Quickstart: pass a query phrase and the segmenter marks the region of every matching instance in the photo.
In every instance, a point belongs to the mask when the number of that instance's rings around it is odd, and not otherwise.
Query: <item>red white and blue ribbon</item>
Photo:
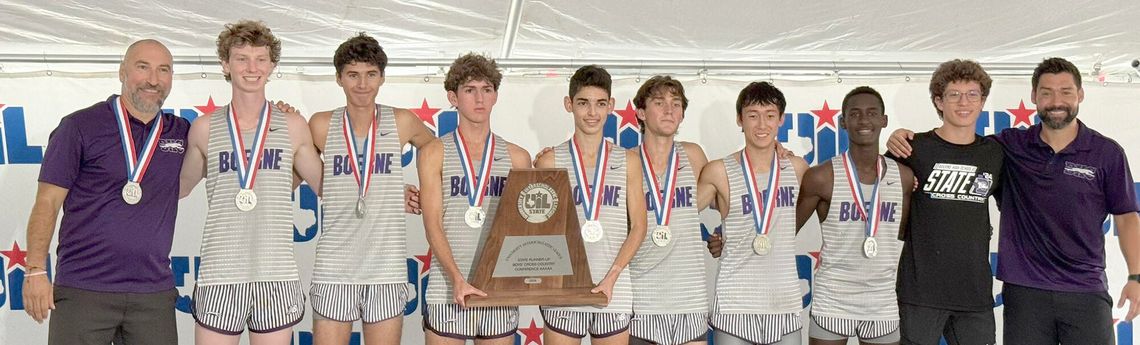
[[[650,192],[653,197],[649,200],[654,204],[654,209],[657,225],[664,226],[668,226],[671,216],[671,212],[674,201],[676,180],[676,169],[679,159],[679,155],[676,151],[675,145],[671,148],[664,178],[663,184],[659,183],[656,173],[654,172],[649,154],[643,143],[640,150],[641,160],[646,181],[649,185]]]
[[[602,139],[598,149],[594,173],[592,181],[585,181],[586,175],[586,166],[582,158],[582,154],[577,139],[571,138],[571,143],[569,149],[575,177],[579,188],[579,195],[582,201],[583,208],[585,215],[586,221],[597,221],[600,215],[601,199],[608,164],[611,147],[609,142]],[[584,182],[592,182],[592,184],[587,184]]]
[[[236,165],[239,184],[242,189],[253,189],[257,173],[260,169],[261,162],[263,157],[264,145],[268,136],[270,120],[270,105],[268,100],[263,106],[256,130],[248,158],[245,153],[245,146],[237,116],[236,111],[232,106],[229,107],[228,116],[228,127],[232,146],[238,161]]]
[[[376,131],[379,121],[375,107],[372,112],[371,121],[366,139],[362,148],[364,151],[363,160],[361,160],[358,152],[356,138],[352,126],[348,110],[345,110],[342,116],[343,122],[342,130],[346,145],[348,154],[352,163],[354,176],[358,186],[358,194],[361,199],[366,197],[372,177],[376,159],[375,146]]]
[[[484,190],[488,184],[490,172],[493,161],[492,157],[495,148],[495,144],[491,133],[488,133],[484,147],[480,169],[476,171],[469,156],[469,152],[460,130],[456,128],[454,138],[458,152],[458,156],[466,179],[469,192],[468,197],[469,206],[474,207],[480,207],[484,199]]]
[[[771,230],[773,222],[774,211],[776,207],[776,195],[781,175],[778,157],[774,151],[770,165],[767,188],[768,193],[766,195],[759,188],[755,175],[752,170],[751,165],[751,159],[746,150],[742,150],[741,158],[741,165],[746,186],[754,205],[752,214],[756,230],[759,235],[767,235]]]
[[[872,191],[869,208],[866,203],[867,200],[859,187],[859,183],[858,173],[855,168],[853,160],[848,150],[842,157],[844,171],[852,194],[855,200],[855,209],[864,220],[866,224],[865,233],[866,237],[870,238],[875,236],[879,230],[880,224],[878,213],[881,201],[879,188],[882,178],[885,163],[882,157],[878,156],[876,162],[876,176]]]
[[[122,96],[115,99],[112,103],[119,129],[120,138],[126,159],[127,177],[129,182],[140,183],[145,175],[154,155],[160,133],[163,131],[163,117],[161,113],[156,116],[154,126],[140,150],[135,148],[130,123],[130,116],[123,103]]]

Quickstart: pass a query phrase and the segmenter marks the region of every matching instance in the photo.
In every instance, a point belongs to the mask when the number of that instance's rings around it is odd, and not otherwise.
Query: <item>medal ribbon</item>
[[[751,160],[746,150],[742,150],[741,158],[741,164],[745,182],[749,195],[753,202],[753,210],[752,215],[757,233],[760,235],[767,235],[771,230],[773,222],[774,211],[776,207],[776,198],[775,196],[781,175],[778,156],[773,151],[773,157],[770,164],[767,188],[768,193],[766,195],[760,190],[756,179],[751,167]],[[760,207],[764,207],[761,212]]]
[[[228,127],[230,134],[231,144],[238,160],[237,169],[237,175],[241,189],[253,189],[257,173],[260,169],[261,162],[263,157],[263,149],[268,135],[270,119],[270,106],[267,100],[263,106],[253,141],[253,145],[250,150],[250,157],[246,158],[244,141],[242,137],[240,127],[235,109],[229,105],[228,118]]]
[[[653,197],[649,200],[654,203],[654,209],[657,225],[668,225],[670,220],[675,194],[676,176],[677,166],[679,159],[679,155],[676,151],[676,145],[671,148],[664,178],[664,185],[659,184],[650,159],[649,154],[644,144],[640,148],[641,161],[643,166],[643,173],[648,184]]]
[[[586,169],[578,143],[577,139],[571,138],[571,145],[569,145],[569,149],[575,177],[579,187],[579,195],[582,201],[584,211],[586,220],[595,221],[599,219],[600,213],[601,196],[602,194],[611,147],[609,142],[604,139],[602,139],[598,149],[592,185],[585,185]]]
[[[161,111],[155,118],[155,123],[153,128],[148,136],[141,149],[141,155],[134,145],[132,133],[130,126],[130,117],[121,96],[117,96],[111,104],[116,115],[122,147],[126,158],[127,177],[130,182],[140,183],[145,175],[154,155],[160,133],[163,131],[163,117]]]
[[[464,141],[460,130],[456,128],[454,138],[460,161],[469,189],[468,201],[470,206],[475,207],[480,207],[484,199],[484,190],[488,184],[490,172],[492,165],[492,158],[495,146],[491,133],[488,133],[484,147],[483,157],[480,168],[477,175],[473,165],[470,159],[468,150]]]
[[[372,178],[375,165],[375,146],[376,130],[378,126],[379,119],[375,108],[373,109],[372,119],[366,139],[363,146],[365,153],[364,152],[363,163],[358,156],[358,152],[356,144],[356,138],[353,131],[348,110],[346,108],[342,116],[343,122],[342,131],[344,136],[348,154],[352,163],[354,177],[358,185],[358,194],[361,199],[366,197]]]
[[[865,233],[866,237],[874,237],[878,232],[880,225],[878,214],[881,202],[879,185],[882,181],[882,177],[885,163],[881,156],[876,159],[876,178],[873,186],[869,210],[865,203],[866,199],[859,187],[859,182],[858,173],[854,166],[854,162],[848,150],[842,157],[844,171],[852,194],[856,202],[856,211],[863,217],[866,224]]]

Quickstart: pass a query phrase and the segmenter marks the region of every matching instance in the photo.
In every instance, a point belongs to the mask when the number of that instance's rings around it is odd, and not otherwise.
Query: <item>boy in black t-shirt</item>
[[[990,90],[992,80],[980,65],[974,61],[956,59],[941,64],[931,77],[930,90],[932,102],[943,122],[942,126],[928,132],[915,134],[910,143],[914,153],[905,159],[887,155],[914,170],[919,186],[911,199],[908,227],[899,233],[905,242],[900,260],[897,284],[903,344],[938,344],[941,335],[951,344],[994,344],[996,331],[993,310],[992,277],[989,259],[989,246],[992,230],[989,214],[989,197],[997,191],[1003,162],[1002,148],[996,141],[975,134],[976,123]]]

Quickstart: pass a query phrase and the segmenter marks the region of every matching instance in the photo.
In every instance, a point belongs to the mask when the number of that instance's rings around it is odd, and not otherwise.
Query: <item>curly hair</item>
[[[468,53],[456,59],[450,66],[445,78],[444,85],[445,90],[454,92],[457,91],[459,86],[471,81],[485,81],[491,83],[497,92],[502,80],[502,74],[499,70],[497,64],[493,59],[474,53]]]
[[[249,45],[255,47],[268,47],[270,52],[270,59],[275,64],[279,62],[281,51],[281,41],[274,36],[269,28],[262,21],[244,20],[237,21],[239,22],[226,24],[216,40],[217,52],[220,61],[229,61],[230,53],[231,48]],[[224,79],[230,80],[230,76],[227,72]]]
[[[935,99],[941,98],[949,84],[956,82],[977,82],[981,88],[980,92],[983,97],[988,97],[992,83],[992,79],[980,64],[975,61],[971,60],[954,59],[940,64],[933,74],[930,82],[929,89],[931,100],[940,118],[943,116],[942,111],[938,109]]]
[[[383,76],[388,61],[388,57],[376,39],[360,31],[357,35],[342,43],[337,49],[334,55],[333,61],[338,77],[345,66],[354,63],[365,63],[374,65],[378,67],[380,71],[380,75]]]

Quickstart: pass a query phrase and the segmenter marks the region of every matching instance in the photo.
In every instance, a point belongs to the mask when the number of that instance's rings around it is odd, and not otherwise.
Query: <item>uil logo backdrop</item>
[[[28,145],[24,106],[0,104],[0,164],[41,164],[43,157],[43,148],[39,146],[32,146]]]
[[[0,265],[4,270],[2,275],[0,275],[0,308],[6,308],[13,311],[24,310],[23,290],[23,286],[27,271],[27,264],[26,259],[27,251],[21,248],[19,242],[13,241],[10,248],[5,250],[0,250]],[[54,266],[53,261],[49,255],[47,264],[45,266],[47,269],[47,276],[49,280],[53,280],[53,270]]]
[[[845,130],[840,129],[837,122],[840,110],[830,108],[828,101],[824,100],[821,108],[804,112],[791,112],[785,113],[783,124],[779,127],[777,140],[783,143],[790,143],[790,135],[810,140],[811,148],[803,157],[809,165],[815,165],[825,161],[840,153],[845,152],[847,148],[847,134]]]
[[[615,111],[609,114],[603,127],[603,136],[620,146],[627,149],[633,148],[641,144],[641,135],[638,123],[636,110],[633,106],[631,101],[628,100],[624,108],[619,110],[615,108]]]

